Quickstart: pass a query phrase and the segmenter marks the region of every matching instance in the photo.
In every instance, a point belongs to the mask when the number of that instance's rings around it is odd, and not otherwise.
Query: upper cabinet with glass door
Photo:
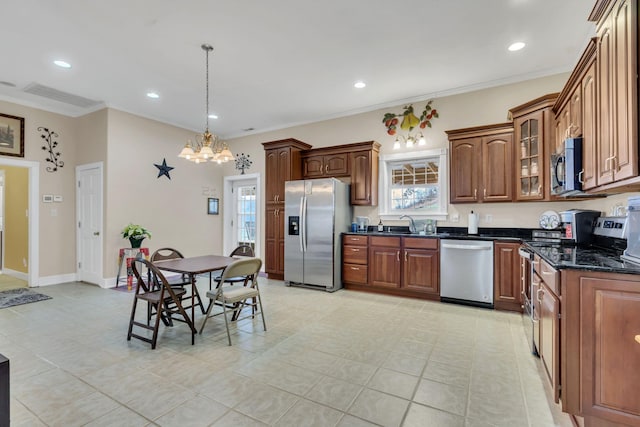
[[[553,149],[551,136],[554,124],[554,117],[551,109],[558,95],[558,93],[543,96],[527,103],[511,109],[510,114],[513,119],[515,134],[515,168],[516,182],[515,201],[540,200],[548,200],[550,193],[550,156]]]

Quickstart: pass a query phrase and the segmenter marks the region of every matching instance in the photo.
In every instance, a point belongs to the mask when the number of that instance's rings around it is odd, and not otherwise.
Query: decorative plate
[[[544,212],[539,219],[539,223],[540,227],[544,229],[549,230],[557,228],[560,224],[560,217],[558,213],[554,211],[549,210]]]

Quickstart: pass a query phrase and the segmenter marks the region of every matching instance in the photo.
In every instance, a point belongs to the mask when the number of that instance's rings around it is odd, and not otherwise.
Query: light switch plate
[[[53,197],[53,201],[56,202],[61,202],[63,201],[63,197],[60,195],[54,195]]]
[[[53,202],[53,195],[43,195],[42,197],[42,201],[45,203],[49,203]]]

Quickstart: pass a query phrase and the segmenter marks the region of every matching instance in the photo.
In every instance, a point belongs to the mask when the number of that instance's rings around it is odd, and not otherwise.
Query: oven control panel
[[[594,227],[594,234],[596,235],[616,238],[621,239],[627,239],[627,217],[599,217],[596,221]]]

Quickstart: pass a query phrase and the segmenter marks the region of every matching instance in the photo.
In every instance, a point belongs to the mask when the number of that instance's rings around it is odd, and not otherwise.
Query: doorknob
[[[94,232],[93,235],[95,236],[99,236],[100,233],[97,231],[98,232]]]

